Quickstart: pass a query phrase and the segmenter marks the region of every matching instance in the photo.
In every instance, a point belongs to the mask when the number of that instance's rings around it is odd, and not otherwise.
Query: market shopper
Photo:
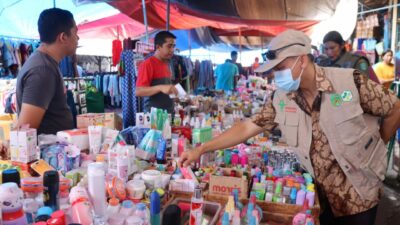
[[[241,65],[242,64],[237,62],[238,56],[238,52],[236,51],[232,51],[231,54],[231,62],[237,66],[239,71],[240,76],[241,75],[245,75],[244,74],[243,66]]]
[[[172,82],[171,72],[169,63],[174,54],[176,37],[171,33],[167,31],[161,31],[156,34],[154,41],[155,49],[154,55],[145,60],[139,67],[136,93],[136,96],[143,97],[148,97],[145,101],[145,110],[150,111],[151,107],[161,108],[166,110],[170,113],[172,113],[174,109],[174,104],[169,95],[178,93]]]
[[[17,80],[16,94],[18,109],[18,126],[28,125],[32,128],[38,129],[38,134],[55,134],[59,131],[71,129],[74,127],[72,115],[66,100],[66,93],[63,78],[59,68],[60,61],[65,57],[75,54],[77,47],[79,38],[77,34],[77,28],[72,14],[68,11],[56,8],[52,8],[43,11],[40,15],[38,21],[38,28],[40,37],[41,45],[29,58],[25,63],[18,75]]]
[[[393,62],[392,64],[393,55],[393,51],[391,50],[387,50],[383,52],[381,56],[383,61],[378,63],[373,66],[373,68],[381,84],[388,88],[389,88],[391,84],[394,80],[395,68]]]
[[[400,126],[400,102],[395,95],[382,86],[368,79],[355,69],[329,68],[320,67],[312,62],[310,54],[311,50],[311,41],[303,32],[288,30],[275,37],[270,43],[268,50],[265,54],[269,60],[259,68],[258,73],[273,69],[278,89],[265,105],[260,113],[256,115],[250,120],[239,123],[216,138],[205,144],[181,155],[180,164],[186,166],[200,158],[204,153],[226,148],[237,145],[266,130],[270,131],[279,125],[287,144],[296,148],[299,160],[305,169],[313,175],[319,191],[322,211],[321,224],[340,224],[363,225],[374,224],[379,196],[381,182],[384,178],[387,166],[387,157],[385,144]]]
[[[369,76],[369,71],[370,65],[369,60],[365,57],[357,55],[347,51],[345,47],[345,42],[343,38],[339,32],[335,31],[330,31],[324,36],[323,41],[325,53],[328,57],[326,60],[318,60],[320,66],[327,67],[353,68],[358,70],[364,74]]]
[[[228,59],[222,64],[218,65],[215,71],[216,83],[216,90],[232,91],[234,90],[234,86],[235,78],[239,76],[239,72],[238,68],[235,64],[231,63],[229,59]]]

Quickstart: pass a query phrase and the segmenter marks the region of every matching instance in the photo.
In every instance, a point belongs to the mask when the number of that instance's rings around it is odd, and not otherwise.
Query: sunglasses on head
[[[305,44],[299,43],[292,43],[294,44],[290,44],[274,50],[268,50],[264,53],[262,53],[263,60],[265,61],[272,60],[276,59],[276,54],[277,52],[292,46],[297,45],[305,46]]]

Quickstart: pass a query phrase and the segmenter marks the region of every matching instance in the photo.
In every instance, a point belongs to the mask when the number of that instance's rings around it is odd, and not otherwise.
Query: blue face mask
[[[298,89],[300,85],[301,77],[304,70],[305,69],[302,69],[298,79],[293,81],[292,70],[297,63],[299,56],[292,67],[293,68],[290,68],[274,72],[275,79],[275,83],[278,88],[285,91],[289,92],[298,90]]]

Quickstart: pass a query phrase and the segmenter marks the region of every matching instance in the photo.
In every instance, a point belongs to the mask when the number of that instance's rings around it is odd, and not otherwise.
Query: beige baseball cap
[[[304,55],[311,53],[311,39],[304,33],[300,31],[290,29],[283,32],[277,36],[272,39],[268,46],[268,52],[264,53],[267,58],[266,62],[255,70],[255,72],[264,72],[272,69],[281,62],[288,57]]]

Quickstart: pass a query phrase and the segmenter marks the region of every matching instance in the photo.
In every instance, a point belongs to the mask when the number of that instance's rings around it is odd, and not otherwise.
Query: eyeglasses
[[[306,44],[298,43],[292,43],[294,44],[290,44],[274,50],[268,50],[264,53],[261,54],[263,58],[264,61],[272,60],[276,59],[276,54],[277,52],[292,46],[296,45],[300,45],[304,47],[305,45]]]

